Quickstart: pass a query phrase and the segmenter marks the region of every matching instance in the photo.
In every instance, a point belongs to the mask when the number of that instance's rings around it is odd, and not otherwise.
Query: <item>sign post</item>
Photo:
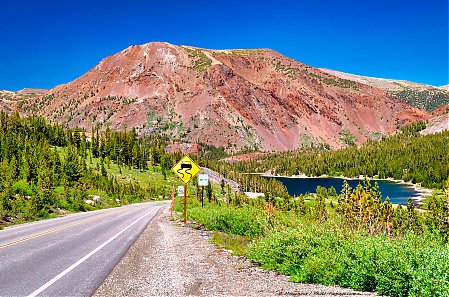
[[[172,187],[172,195],[171,193],[172,197],[172,201],[170,210],[171,210],[171,218],[173,218],[173,214],[172,213],[173,213],[174,205],[175,189],[173,184]]]
[[[184,187],[184,214],[183,212],[184,218],[184,224],[186,224],[186,210],[187,204],[186,206],[187,200],[187,185],[185,182]]]
[[[187,184],[199,173],[200,169],[189,156],[185,155],[175,166],[173,166],[172,170],[181,180],[184,184],[184,223],[186,223],[186,213],[187,191]],[[179,193],[179,187],[178,189],[178,195]]]

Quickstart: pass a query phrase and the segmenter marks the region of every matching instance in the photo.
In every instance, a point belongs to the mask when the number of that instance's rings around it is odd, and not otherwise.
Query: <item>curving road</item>
[[[90,296],[104,280],[163,205],[162,201],[129,205],[117,208],[68,215],[64,217],[15,226],[0,231],[0,296]]]

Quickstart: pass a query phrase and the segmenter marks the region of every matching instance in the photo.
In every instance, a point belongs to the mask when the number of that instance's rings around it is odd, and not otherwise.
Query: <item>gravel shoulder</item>
[[[364,293],[338,287],[306,284],[291,283],[286,276],[270,271],[266,271],[249,262],[243,257],[232,256],[228,251],[216,248],[209,240],[209,233],[188,227],[183,227],[169,220],[169,211],[166,205],[151,222],[100,287],[95,292],[94,296],[377,296],[372,293]]]

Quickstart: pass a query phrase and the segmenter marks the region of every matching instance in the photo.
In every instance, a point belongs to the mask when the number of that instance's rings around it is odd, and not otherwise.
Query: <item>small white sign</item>
[[[208,175],[206,174],[199,174],[198,181],[198,185],[201,186],[207,186],[209,181],[208,180]]]
[[[178,194],[179,197],[183,197],[184,195],[184,186],[178,186],[177,190]]]

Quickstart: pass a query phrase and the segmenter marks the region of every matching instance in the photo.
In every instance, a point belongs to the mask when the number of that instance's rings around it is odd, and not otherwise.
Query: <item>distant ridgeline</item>
[[[89,199],[89,194],[103,193],[102,200],[97,203],[97,207],[106,207],[116,205],[120,200],[120,204],[141,201],[159,195],[160,190],[156,187],[143,187],[137,182],[119,180],[107,171],[106,166],[113,162],[121,168],[128,168],[143,171],[148,170],[148,161],[151,155],[151,164],[161,164],[167,173],[172,163],[171,157],[164,154],[164,148],[156,143],[143,145],[143,139],[137,139],[136,131],[124,132],[113,132],[108,130],[101,135],[96,129],[92,131],[89,142],[83,129],[65,129],[60,125],[49,124],[43,117],[21,117],[16,113],[9,116],[0,111],[0,226],[6,221],[26,221],[56,213],[61,209],[71,211],[83,211],[91,207],[84,202]]]
[[[406,102],[412,106],[423,109],[427,111],[431,112],[438,108],[449,104],[449,92],[447,91],[436,88],[421,90],[416,90],[412,88],[406,88],[399,91],[390,91],[389,93],[393,96],[397,98]]]

